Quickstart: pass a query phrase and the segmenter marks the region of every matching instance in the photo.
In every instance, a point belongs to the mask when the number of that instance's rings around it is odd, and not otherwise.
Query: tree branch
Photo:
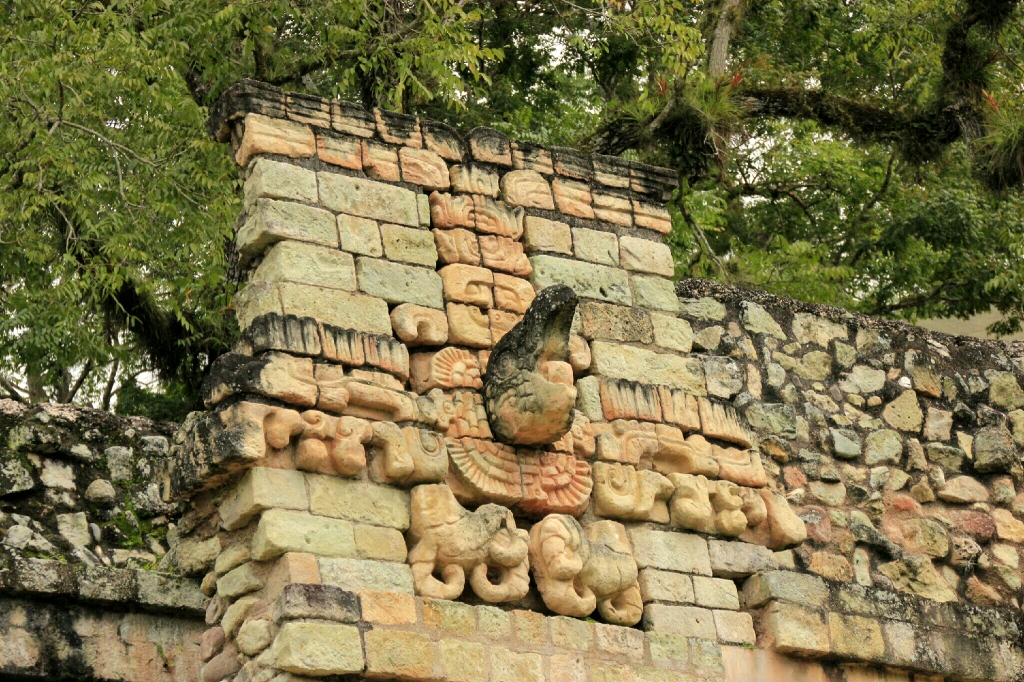
[[[0,386],[7,392],[11,399],[23,404],[27,404],[27,399],[19,393],[16,386],[0,374]]]

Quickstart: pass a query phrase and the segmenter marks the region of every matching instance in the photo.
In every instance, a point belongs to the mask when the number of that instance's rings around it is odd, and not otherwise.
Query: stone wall
[[[6,400],[0,402],[0,637],[0,676],[16,676],[20,679],[76,679],[189,681],[199,678],[201,663],[199,652],[204,601],[197,582],[171,573],[173,561],[166,553],[175,544],[182,505],[162,501],[155,472],[167,455],[175,426],[62,405],[26,406]]]
[[[673,282],[666,201],[675,187],[673,172],[628,161],[518,143],[489,128],[461,134],[437,122],[293,94],[247,80],[228,91],[214,110],[209,131],[231,145],[245,184],[245,211],[238,224],[236,249],[246,285],[234,302],[243,340],[214,366],[206,386],[207,411],[189,416],[156,469],[166,505],[181,505],[161,568],[176,571],[180,585],[200,584],[207,627],[197,648],[204,682],[274,682],[329,676],[359,679],[539,681],[1024,680],[1019,552],[1023,540],[1024,348],[952,337],[702,281]]]

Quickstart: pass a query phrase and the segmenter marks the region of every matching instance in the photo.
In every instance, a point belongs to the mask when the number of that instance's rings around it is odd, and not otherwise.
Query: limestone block
[[[236,639],[237,645],[242,653],[251,656],[256,656],[271,644],[276,634],[276,627],[273,622],[269,620],[260,619],[248,621],[242,625]]]
[[[661,275],[667,277],[674,276],[674,264],[669,246],[665,244],[646,239],[624,236],[619,239],[620,256],[619,260],[624,268],[635,271]]]
[[[627,273],[620,269],[545,255],[537,255],[530,258],[534,270],[530,280],[538,290],[557,284],[569,285],[581,298],[589,298],[632,306],[633,300]]]
[[[595,230],[583,228],[574,228],[572,232],[574,254],[577,259],[600,264],[614,266],[619,266],[619,250],[618,237],[612,232]]]
[[[746,578],[756,573],[776,570],[778,566],[774,553],[766,547],[742,542],[715,540],[711,539],[708,543],[713,575],[717,577],[733,579]]]
[[[245,116],[243,136],[235,155],[235,159],[239,166],[246,167],[253,156],[266,153],[277,154],[294,158],[311,158],[315,152],[315,139],[312,130],[306,126],[293,122],[271,118],[258,114],[250,113]]]
[[[989,402],[995,406],[1007,410],[1014,410],[1024,407],[1024,391],[1019,384],[1013,372],[1000,372],[991,370],[986,372],[986,377],[989,381]]]
[[[724,305],[712,298],[708,297],[697,299],[681,299],[680,304],[681,311],[685,317],[703,320],[716,321],[720,321],[724,319],[727,311]]]
[[[787,338],[781,327],[761,305],[744,300],[741,304],[741,321],[746,330],[753,334],[765,334],[783,340]]]
[[[792,325],[794,335],[799,343],[804,344],[812,343],[828,349],[831,339],[848,340],[848,327],[844,324],[836,323],[816,315],[805,313],[795,313]]]
[[[523,241],[527,253],[546,252],[558,253],[568,255],[572,255],[572,238],[570,229],[567,223],[554,221],[534,216],[525,216]]]
[[[740,606],[736,584],[731,580],[713,577],[693,576],[693,587],[697,606],[715,609],[739,610]]]
[[[309,552],[317,555],[337,557],[355,557],[355,545],[352,524],[346,521],[315,516],[294,511],[270,509],[263,512],[252,541],[252,558],[258,561],[269,560],[287,552]]]
[[[377,453],[369,466],[372,480],[398,485],[408,486],[423,483],[435,483],[444,480],[447,468],[447,453],[442,436],[435,432],[411,426],[401,427],[389,422],[373,423],[373,436],[370,442]]]
[[[374,334],[391,335],[391,326],[385,301],[380,298],[337,290],[325,290],[318,287],[292,283],[282,283],[277,286],[284,313],[304,317],[312,317],[324,323],[347,329],[353,329]],[[357,262],[357,276],[362,284],[363,278],[359,273],[360,269]]]
[[[472,196],[466,195],[456,195],[444,194],[434,191],[429,196],[428,200],[432,227],[443,228],[466,227],[472,228],[476,226],[476,210]]]
[[[341,248],[348,252],[375,257],[383,256],[383,248],[379,228],[375,221],[348,215],[340,214],[337,218],[337,223]]]
[[[370,623],[384,625],[408,625],[417,623],[417,603],[415,597],[410,594],[370,591],[365,591],[359,595],[359,599],[362,619]]]
[[[363,648],[359,631],[355,626],[335,623],[291,621],[283,624],[275,639],[271,649],[273,664],[276,668],[300,675],[321,676],[363,672],[364,666]]]
[[[663,604],[650,604],[645,608],[644,619],[644,629],[662,634],[669,634],[711,640],[717,640],[717,633],[712,610],[691,606],[683,606]]]
[[[691,351],[693,339],[693,331],[688,321],[672,316],[653,312],[650,316],[654,334],[654,343],[661,347],[687,354]]]
[[[408,565],[389,561],[380,561],[331,557],[319,557],[318,562],[323,584],[340,588],[350,592],[361,593],[368,590],[409,594],[413,594],[413,575]]]
[[[373,677],[384,677],[392,679],[430,679],[434,670],[436,655],[435,645],[427,634],[389,630],[371,630],[365,634],[365,641],[367,665],[367,674]]]
[[[672,223],[670,214],[664,206],[659,204],[653,204],[633,199],[633,206],[634,219],[636,226],[650,229],[662,234],[667,234],[671,232],[672,228]]]
[[[333,249],[295,241],[279,241],[270,249],[250,279],[251,283],[264,283],[291,282],[329,289],[340,289],[350,291],[356,290],[356,276],[353,258],[347,253]]]
[[[592,193],[595,217],[600,220],[628,227],[632,225],[632,206],[629,199],[621,196],[597,192]]]
[[[360,256],[356,263],[357,277],[361,291],[394,304],[408,303],[439,309],[443,307],[442,284],[441,277],[434,270]],[[390,332],[390,318],[388,318],[387,330],[375,332],[386,334]],[[338,322],[333,322],[341,327],[345,324]]]
[[[865,441],[865,463],[869,466],[874,466],[882,464],[899,464],[903,453],[903,440],[897,432],[886,429],[875,431],[868,435]]]
[[[225,633],[226,637],[233,638],[244,621],[246,615],[251,608],[259,601],[259,597],[253,595],[249,595],[241,598],[232,603],[223,613],[220,623]],[[208,616],[207,623],[212,625]]]
[[[636,305],[650,309],[671,312],[677,312],[679,307],[678,300],[675,294],[673,282],[669,279],[657,276],[635,274],[630,276],[631,288]]]
[[[310,507],[303,474],[297,471],[257,467],[249,470],[227,494],[218,509],[221,519],[221,526],[226,530],[233,530],[244,527],[258,514],[264,510],[274,508],[305,511]]]
[[[434,345],[444,345],[448,339],[448,324],[446,315],[441,311],[408,303],[397,306],[390,314],[392,326],[396,336],[409,346]]]
[[[434,229],[433,233],[438,256],[442,262],[446,264],[461,263],[474,266],[480,265],[481,259],[480,247],[476,235],[468,230],[460,228],[448,230]]]
[[[445,300],[470,304],[487,308],[493,306],[493,293],[494,275],[489,269],[461,264],[452,264],[444,267],[438,272],[442,280]]]
[[[449,161],[459,162],[467,152],[465,143],[455,129],[442,123],[434,121],[421,120],[421,128],[425,147],[437,153],[443,158]]]
[[[577,182],[561,178],[554,178],[551,185],[555,203],[559,211],[565,214],[592,220],[595,216],[592,206],[592,200],[590,186],[585,183]]]
[[[483,385],[481,377],[482,373],[478,356],[474,353],[459,348],[449,347],[435,353],[424,353],[413,355],[411,363],[411,377],[413,391],[423,394],[434,388],[448,389],[453,388],[463,388],[482,389]]]
[[[973,444],[974,466],[976,472],[983,473],[1007,473],[1011,471],[1011,467],[1019,460],[1016,447],[1010,433],[1003,427],[989,427],[980,430],[975,435]]]
[[[314,204],[318,202],[318,195],[315,172],[292,164],[262,158],[256,160],[245,182],[244,189],[244,207],[247,211],[259,198],[281,199],[291,200]]]
[[[271,199],[258,199],[255,206],[238,232],[236,242],[240,255],[245,262],[263,252],[267,247],[276,242],[287,239],[338,248],[338,237],[334,217],[330,212],[302,204]]]
[[[261,589],[265,583],[255,573],[252,562],[246,562],[230,571],[217,580],[217,594],[227,599],[231,599]]]
[[[317,154],[322,162],[353,170],[362,170],[362,162],[360,141],[354,137],[317,134]]]
[[[499,189],[499,179],[497,174],[478,164],[463,164],[450,167],[450,175],[452,188],[455,192],[493,197],[497,197]]]
[[[763,612],[760,623],[765,636],[771,641],[776,652],[794,654],[808,657],[827,655],[830,651],[828,629],[823,613],[803,606],[781,602],[772,602]]]
[[[736,644],[748,646],[753,646],[756,641],[756,635],[751,614],[744,612],[721,610],[715,610],[713,613],[719,642],[723,644]]]
[[[425,230],[396,225],[384,224],[380,228],[385,257],[389,260],[434,267],[438,259],[438,255],[433,234]]]
[[[758,608],[773,600],[781,600],[816,608],[823,607],[827,602],[829,595],[827,586],[820,577],[789,571],[769,571],[753,575],[745,581],[743,587],[743,606],[748,609]]]
[[[467,574],[476,595],[488,602],[514,601],[525,596],[529,587],[528,533],[518,530],[511,512],[507,509],[496,505],[485,505],[475,512],[468,512],[460,506],[447,485],[423,485],[412,489],[412,523],[408,535],[411,546],[408,563],[412,569],[417,594],[440,599],[455,599],[463,592]],[[489,570],[496,570],[501,576],[496,585],[488,577]],[[443,575],[443,581],[438,579],[435,575]]]
[[[550,210],[554,210],[555,206],[550,186],[545,178],[536,171],[526,170],[514,170],[503,175],[500,181],[502,199],[510,205]]]
[[[640,568],[654,568],[664,570],[710,576],[712,571],[706,540],[695,535],[660,531],[643,528],[630,528],[629,534],[634,556]]]
[[[958,476],[946,482],[944,486],[937,493],[938,497],[944,501],[956,504],[968,504],[978,502],[987,502],[989,498],[988,489],[980,482],[969,476]]]
[[[444,160],[435,152],[425,149],[416,149],[404,146],[399,153],[401,163],[402,179],[406,182],[422,186],[426,190],[447,190],[451,185],[448,167]]]
[[[506,237],[494,235],[483,235],[478,238],[484,266],[493,270],[497,270],[521,277],[528,277],[532,271],[532,267],[523,250],[523,244]]]
[[[321,204],[333,211],[384,222],[416,227],[419,223],[418,208],[416,194],[407,189],[370,180],[321,171],[318,175]]]
[[[393,147],[364,139],[361,143],[361,152],[363,169],[368,177],[387,182],[398,182],[400,178],[400,172],[398,154]]]
[[[538,589],[546,606],[554,612],[569,616],[585,617],[597,609],[605,621],[613,624],[631,626],[639,622],[643,611],[636,566],[624,526],[613,521],[600,521],[590,524],[585,531],[575,519],[569,516],[553,514],[534,525],[530,532],[530,562]]]
[[[650,568],[645,568],[639,572],[639,582],[642,598],[644,603],[656,602],[678,604],[694,604],[695,598],[692,577],[684,574]]]
[[[373,113],[377,131],[381,138],[386,142],[397,145],[403,145],[408,148],[419,149],[423,146],[421,131],[420,120],[415,116],[374,108]]]
[[[329,476],[319,476],[313,475],[308,477],[310,509],[316,515],[341,519],[358,523],[387,527],[403,531],[409,528],[409,492],[364,481],[352,480]]]
[[[356,546],[356,554],[359,559],[364,559],[405,563],[407,556],[407,550],[402,533],[394,529],[362,524],[357,524],[353,527]]]
[[[84,512],[58,514],[56,518],[57,522],[58,533],[73,547],[78,548],[83,548],[87,547],[92,543],[92,539],[87,518]]]
[[[493,277],[494,283],[493,294],[495,306],[503,310],[521,314],[525,313],[535,298],[534,288],[529,281],[500,273],[495,273]]]
[[[523,208],[519,207],[511,209],[502,201],[497,201],[487,196],[479,195],[473,195],[476,219],[476,228],[478,232],[502,236],[517,240],[522,236],[524,228],[525,213]]]
[[[600,341],[594,341],[591,345],[593,360],[592,368],[594,372],[603,376],[630,380],[642,383],[663,385],[684,390],[694,395],[702,396],[707,394],[705,383],[703,366],[698,359],[658,353],[649,350]]]

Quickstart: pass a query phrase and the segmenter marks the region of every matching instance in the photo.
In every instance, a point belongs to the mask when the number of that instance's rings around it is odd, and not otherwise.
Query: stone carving
[[[476,235],[468,230],[459,228],[460,229],[443,230],[437,229],[433,230],[437,250],[441,261],[447,264],[456,263],[462,263],[470,265],[479,265],[481,261],[480,250]]]
[[[461,195],[454,196],[450,194],[434,191],[429,196],[428,200],[430,209],[431,223],[435,228],[475,227],[476,219],[474,203],[471,196]]]
[[[203,385],[205,407],[210,408],[233,395],[249,393],[277,399],[290,404],[311,408],[316,404],[317,392],[312,360],[308,358],[299,358],[277,352],[272,352],[256,357],[234,353],[223,354],[215,361]]]
[[[391,312],[390,316],[393,329],[400,340],[411,346],[432,345],[442,345],[448,341],[448,325],[446,315],[441,311],[412,304],[405,303],[398,306]]]
[[[706,533],[737,537],[744,541],[765,546],[776,551],[802,543],[806,538],[806,529],[802,520],[793,512],[785,498],[764,488],[760,489],[743,488],[729,481],[709,480],[705,477],[686,474],[670,474],[669,478],[675,490],[669,503],[671,523],[674,527]]]
[[[492,436],[481,394],[469,391],[455,391],[450,396],[437,389],[432,389],[428,395],[436,406],[438,416],[436,424],[439,430],[443,430],[448,438],[460,438],[466,436],[477,438],[490,439]]]
[[[730,406],[712,402],[705,398],[699,398],[699,405],[702,433],[707,437],[714,438],[739,445],[744,448],[750,448],[752,444],[750,437],[746,430],[741,424],[735,409]]]
[[[535,298],[535,293],[532,285],[526,280],[499,273],[494,273],[494,296],[495,304],[498,308],[521,314],[525,313]]]
[[[608,427],[601,425],[605,429],[596,436],[598,459],[604,461],[618,462],[636,465],[645,457],[650,458],[658,452],[659,444],[654,425],[635,421],[616,420]]]
[[[626,419],[638,419],[647,421],[658,422],[662,421],[662,409],[657,388],[625,380],[613,380],[605,379],[600,382],[600,394],[603,414],[607,420]]]
[[[594,487],[592,508],[595,514],[602,517],[629,520],[651,521],[661,523],[669,523],[670,517],[667,503],[675,490],[670,480],[662,475],[650,470],[639,471],[633,467],[625,464],[598,462],[593,464]]]
[[[403,381],[408,378],[409,362],[408,350],[403,343],[390,337],[366,333],[350,329],[345,329],[323,324],[323,358],[348,366],[357,367],[369,365],[379,368],[398,377]]]
[[[652,461],[654,468],[661,473],[668,475],[674,473],[700,475],[711,477],[719,477],[720,467],[714,456],[714,447],[698,434],[691,434],[684,440],[680,430],[673,433],[665,429],[659,438],[659,449]]]
[[[539,452],[519,451],[522,476],[523,499],[517,504],[518,509],[529,515],[538,516],[550,513],[557,513],[579,516],[588,507],[593,484],[590,465],[571,454],[556,452]]]
[[[502,198],[512,205],[550,210],[555,208],[550,186],[545,178],[539,172],[528,170],[517,170],[506,173],[501,177],[500,184]]]
[[[503,236],[516,240],[520,238],[523,232],[524,212],[523,208],[510,209],[502,202],[486,196],[476,195],[473,198],[475,204],[476,220],[476,228],[478,232]]]
[[[590,459],[596,454],[596,434],[594,426],[586,416],[581,411],[575,411],[572,426],[569,431],[551,445],[549,449],[555,452],[571,453],[582,459]]]
[[[531,528],[529,548],[530,559],[536,583],[546,606],[554,612],[568,616],[587,617],[596,609],[607,622],[618,625],[631,626],[639,622],[642,615],[643,607],[637,576],[638,570],[624,527],[613,521],[599,521],[588,526],[586,532],[574,518],[564,515],[550,515]]]
[[[767,485],[767,476],[760,458],[757,452],[750,450],[740,450],[736,448],[723,448],[712,444],[712,455],[719,465],[718,477],[744,486],[754,488],[760,488]]]
[[[522,316],[512,313],[494,309],[488,310],[488,317],[492,343],[494,345],[517,324],[521,321]]]
[[[391,422],[376,422],[372,428],[372,439],[370,443],[380,454],[373,459],[370,471],[371,477],[380,482],[402,485],[413,485],[423,483],[437,483],[445,480],[448,461],[444,440],[440,434],[412,426],[401,428]]]
[[[444,295],[445,300],[475,305],[488,308],[493,304],[492,292],[493,284],[493,275],[491,271],[485,268],[462,264],[452,264],[441,268],[438,272],[443,281]]]
[[[555,285],[540,292],[526,313],[524,319],[502,338],[493,350],[484,379],[484,395],[491,428],[498,440],[509,444],[538,445],[552,443],[570,429],[576,396],[571,366],[567,363],[569,333],[577,302],[576,294],[567,286]]]
[[[446,443],[451,465],[448,474],[448,483],[458,500],[465,504],[480,504],[486,502],[495,502],[511,506],[519,502],[523,498],[522,483],[522,471],[514,450],[509,446],[485,440],[464,437],[459,439],[447,438]]]
[[[368,421],[353,417],[336,418],[317,411],[306,411],[301,415],[302,427],[294,455],[294,464],[296,469],[320,473],[336,473],[343,476],[353,476],[366,467],[365,445],[370,442],[373,432]],[[267,442],[274,447],[287,447],[275,445],[282,442],[284,431],[280,430],[291,418],[277,419],[277,424],[267,431]],[[294,425],[288,424],[290,434]]]
[[[412,545],[408,558],[413,575],[415,591],[418,595],[441,599],[456,599],[464,590],[467,572],[474,592],[483,600],[491,603],[514,601],[526,595],[529,588],[529,536],[526,531],[517,529],[511,510],[494,504],[486,504],[471,513],[459,504],[448,485],[420,485],[411,491],[411,525],[407,535]],[[491,582],[487,574],[492,571],[500,576],[497,584]]]
[[[678,389],[673,389],[666,386],[659,386],[658,388],[664,421],[674,424],[687,433],[701,430],[698,402],[694,396]]]
[[[482,381],[478,358],[474,353],[454,347],[448,347],[436,353],[413,355],[411,362],[412,389],[418,393],[424,393],[434,388],[465,388],[482,389]]]
[[[513,274],[522,277],[528,277],[532,272],[532,266],[524,253],[523,244],[506,237],[495,235],[481,235],[479,239],[479,246],[484,265],[489,268]]]
[[[320,393],[317,408],[376,421],[392,421],[396,422],[415,421],[417,417],[417,409],[414,396],[401,391],[365,382],[351,376],[345,376],[340,366],[318,365],[315,370]]]

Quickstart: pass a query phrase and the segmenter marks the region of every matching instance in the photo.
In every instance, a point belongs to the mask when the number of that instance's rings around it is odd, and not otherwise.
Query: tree
[[[1019,0],[796,0],[490,0],[107,0],[103,2],[27,0],[6,5],[0,53],[0,238],[9,247],[0,252],[0,388],[22,400],[79,398],[105,405],[122,385],[135,405],[148,404],[136,381],[153,372],[183,406],[193,401],[206,364],[232,342],[230,236],[239,208],[239,177],[201,128],[206,109],[227,85],[250,76],[290,89],[438,118],[462,128],[489,124],[522,139],[572,145],[675,167],[681,178],[672,237],[679,276],[708,276],[883,316],[965,316],[996,306],[1007,318],[1000,331],[1014,330],[1024,315],[1024,231],[1019,211],[1024,173],[1021,13]]]

